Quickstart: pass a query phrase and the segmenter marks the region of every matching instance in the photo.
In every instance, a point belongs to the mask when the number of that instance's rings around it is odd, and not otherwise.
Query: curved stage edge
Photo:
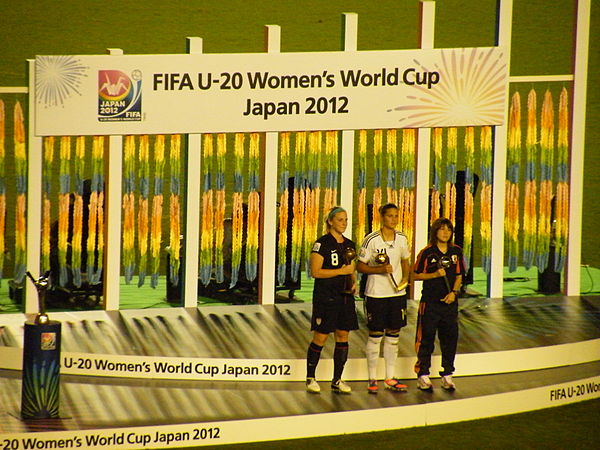
[[[454,422],[547,408],[600,397],[600,297],[545,297],[537,299],[461,300],[461,334],[456,376],[457,390],[451,393],[441,389],[435,377],[433,393],[418,391],[412,372],[415,302],[409,304],[409,326],[402,333],[397,371],[410,387],[407,393],[380,392],[375,396],[366,392],[366,364],[364,360],[364,315],[359,311],[361,330],[352,333],[350,358],[345,375],[353,389],[351,396],[331,393],[326,380],[331,372],[331,349],[325,351],[318,376],[323,391],[318,396],[304,391],[304,354],[309,338],[310,304],[155,310],[109,312],[55,313],[51,318],[63,322],[63,347],[61,377],[61,419],[20,421],[20,358],[24,315],[0,316],[0,436],[42,449],[60,443],[67,448],[161,448],[192,447],[376,431]],[[115,372],[111,374],[73,373],[65,369],[65,358],[113,361],[144,361],[153,366],[157,360],[181,368],[179,373],[154,374],[150,377]],[[193,372],[197,364],[251,367],[290,367],[287,375],[242,374],[231,378]],[[436,354],[432,370],[440,365]],[[191,374],[182,373],[189,366]]]

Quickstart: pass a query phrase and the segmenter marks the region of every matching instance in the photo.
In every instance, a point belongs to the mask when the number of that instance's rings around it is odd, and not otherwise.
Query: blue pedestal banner
[[[38,324],[31,322],[26,322],[24,328],[24,339],[22,385],[21,416],[25,419],[43,419],[59,417],[59,392],[61,328],[61,323],[56,321],[50,321],[44,324]]]

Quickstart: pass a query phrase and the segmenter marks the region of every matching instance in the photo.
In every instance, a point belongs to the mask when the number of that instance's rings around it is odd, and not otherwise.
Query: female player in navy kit
[[[452,242],[453,234],[453,225],[448,218],[439,218],[431,225],[429,243],[418,255],[414,266],[413,279],[423,281],[422,295],[419,306],[417,322],[416,343],[417,361],[414,367],[418,377],[417,388],[424,390],[432,390],[432,384],[429,377],[430,373],[431,357],[434,347],[436,331],[439,339],[442,356],[441,387],[447,390],[454,390],[456,386],[452,380],[452,374],[455,370],[454,363],[458,338],[458,295],[461,287],[463,275],[465,271],[462,250]]]
[[[315,280],[313,294],[313,307],[311,323],[311,329],[314,333],[307,354],[307,371],[306,388],[309,393],[320,393],[320,387],[315,378],[315,373],[322,349],[330,333],[335,333],[334,370],[331,386],[333,392],[347,394],[351,393],[351,388],[341,379],[344,366],[348,356],[348,345],[349,331],[358,329],[358,324],[354,298],[356,288],[355,265],[354,261],[346,261],[346,249],[355,249],[355,244],[343,236],[348,223],[347,213],[342,207],[334,207],[328,214],[326,218],[328,233],[317,240],[314,245],[310,257],[310,265],[311,275]],[[345,285],[349,279],[350,286]]]

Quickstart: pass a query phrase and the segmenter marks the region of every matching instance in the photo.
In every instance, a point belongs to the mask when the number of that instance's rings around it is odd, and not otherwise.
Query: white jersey
[[[401,283],[403,277],[401,259],[410,259],[410,252],[407,238],[401,231],[396,231],[394,241],[384,241],[380,229],[367,235],[364,239],[358,255],[358,260],[370,266],[376,266],[380,265],[374,260],[377,254],[384,253],[388,255],[393,269],[392,275],[397,283]],[[365,290],[365,295],[371,297],[380,298],[397,296],[406,294],[406,290],[396,291],[392,281],[387,273],[369,274]]]

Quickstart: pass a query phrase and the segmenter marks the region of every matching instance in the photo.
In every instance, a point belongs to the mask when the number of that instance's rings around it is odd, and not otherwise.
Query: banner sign
[[[234,54],[38,56],[35,62],[35,132],[37,136],[66,135],[182,134],[195,133],[291,131],[501,125],[504,120],[508,77],[507,54],[501,47],[483,48],[331,52]]]

